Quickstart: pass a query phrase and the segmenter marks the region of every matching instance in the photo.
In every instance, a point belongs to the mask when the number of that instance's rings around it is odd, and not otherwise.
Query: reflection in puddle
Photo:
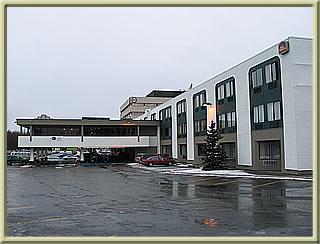
[[[172,196],[175,197],[179,197],[177,196],[183,197],[187,196],[187,198],[195,198],[195,184],[188,184],[186,188],[186,185],[182,184],[179,185],[179,183],[174,181],[172,183]]]
[[[190,198],[194,198],[195,196],[195,185],[193,184],[188,184],[187,193],[187,197]]]
[[[213,218],[205,218],[204,220],[203,218],[202,224],[207,225],[209,227],[217,227],[218,222],[214,220],[216,219]]]

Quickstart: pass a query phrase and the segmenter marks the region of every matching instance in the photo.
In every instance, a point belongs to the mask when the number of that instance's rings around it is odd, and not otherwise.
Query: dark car
[[[29,160],[21,157],[20,156],[16,156],[8,155],[7,158],[7,164],[12,165],[14,163],[25,164],[29,162]]]
[[[147,158],[143,158],[141,161],[142,164],[149,166],[159,165],[163,165],[167,166],[171,165],[176,161],[173,158],[169,159],[160,155],[156,155]]]

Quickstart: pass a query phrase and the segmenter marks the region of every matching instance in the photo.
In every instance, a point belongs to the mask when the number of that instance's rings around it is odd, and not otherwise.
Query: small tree
[[[201,169],[206,170],[223,169],[227,169],[227,165],[226,160],[227,158],[226,153],[222,146],[222,145],[219,144],[219,140],[223,138],[217,129],[215,129],[215,124],[212,120],[210,127],[209,125],[209,130],[207,130],[207,137],[205,140],[206,143],[205,148],[204,161],[203,168]]]

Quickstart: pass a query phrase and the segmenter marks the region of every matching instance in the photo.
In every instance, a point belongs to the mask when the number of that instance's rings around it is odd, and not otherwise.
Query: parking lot
[[[7,192],[7,236],[154,236],[256,236],[260,237],[269,236],[312,236],[312,180],[294,180],[287,178],[272,179],[264,178],[212,176],[201,176],[188,173],[174,174],[176,167],[149,167],[136,164],[124,165],[101,167],[47,167],[21,168],[9,167],[7,177],[8,181]]]

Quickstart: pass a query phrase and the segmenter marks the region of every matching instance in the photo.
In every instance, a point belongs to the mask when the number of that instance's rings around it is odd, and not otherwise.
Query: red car
[[[162,155],[157,155],[147,158],[143,158],[141,161],[142,164],[149,166],[158,165],[162,165],[169,166],[175,163],[175,159],[161,156]]]

